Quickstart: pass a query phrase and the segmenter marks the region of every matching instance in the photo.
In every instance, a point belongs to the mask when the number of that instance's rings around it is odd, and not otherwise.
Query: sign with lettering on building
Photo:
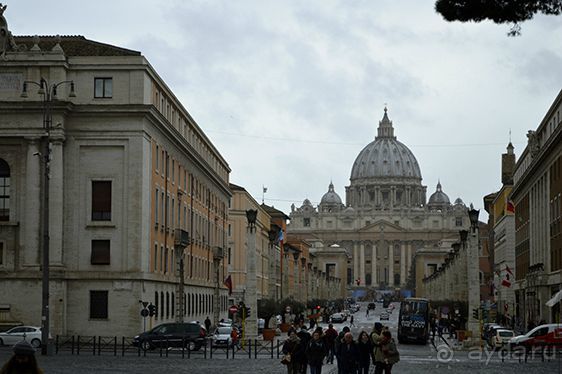
[[[10,91],[21,92],[22,86],[23,78],[21,73],[12,73],[0,72],[0,91]]]

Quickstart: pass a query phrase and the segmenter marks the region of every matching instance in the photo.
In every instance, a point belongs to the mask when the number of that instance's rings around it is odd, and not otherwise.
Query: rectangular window
[[[112,98],[112,78],[95,78],[94,80],[95,86],[94,98]]]
[[[172,183],[175,183],[175,160],[172,160],[172,164],[171,179]]]
[[[463,218],[461,217],[456,217],[455,220],[455,226],[458,227],[462,227],[463,223]]]
[[[166,274],[168,271],[168,250],[167,247],[165,251],[164,264],[164,273]]]
[[[0,170],[0,221],[9,221],[10,196],[10,177],[9,170]]]
[[[175,200],[176,199],[172,198],[172,203],[170,212],[171,214],[171,225],[170,225],[172,229],[176,226],[174,226],[174,222],[175,204]]]
[[[91,240],[91,265],[110,265],[110,240]]]
[[[111,221],[111,181],[92,181],[92,221]]]
[[[3,266],[4,264],[4,243],[2,242],[0,242],[0,266]]]
[[[165,224],[164,217],[164,193],[162,190],[161,195],[161,202],[160,200],[161,206],[161,218],[160,222],[163,228],[164,222]]]
[[[154,258],[153,262],[154,272],[158,271],[158,244],[155,244],[154,247]]]
[[[162,271],[164,263],[164,248],[162,245],[160,248],[160,262],[159,271]]]
[[[156,164],[155,169],[158,170],[159,168],[159,147],[160,146],[156,145],[156,149],[155,156],[156,156],[155,163]]]
[[[90,319],[108,319],[108,291],[90,291]]]
[[[160,190],[156,189],[155,194],[155,224],[158,225],[158,221],[159,221],[158,217],[159,213],[159,204],[158,199],[159,195],[159,191]]]

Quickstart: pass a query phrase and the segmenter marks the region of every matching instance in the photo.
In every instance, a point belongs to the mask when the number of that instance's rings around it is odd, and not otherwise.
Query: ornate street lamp
[[[471,207],[471,208],[468,212],[469,218],[471,225],[472,230],[474,231],[477,227],[478,224],[479,210],[477,210]]]
[[[43,128],[45,131],[42,154],[38,155],[42,158],[44,180],[42,198],[42,235],[43,239],[42,268],[42,306],[41,329],[41,355],[51,355],[51,343],[49,340],[50,333],[49,306],[49,271],[50,260],[49,237],[49,188],[51,149],[50,144],[50,134],[52,126],[52,117],[51,108],[53,101],[57,100],[57,90],[60,85],[70,84],[70,91],[67,97],[75,97],[74,82],[71,80],[62,81],[57,83],[51,84],[44,78],[40,78],[39,82],[33,81],[24,81],[21,94],[22,98],[28,98],[27,86],[30,84],[40,87],[37,92],[42,97],[43,109]]]
[[[250,229],[254,229],[255,227],[257,216],[258,211],[257,210],[249,209],[250,210],[246,210],[246,216]]]
[[[460,230],[459,232],[460,238],[462,243],[465,243],[468,237],[468,231],[466,230]]]

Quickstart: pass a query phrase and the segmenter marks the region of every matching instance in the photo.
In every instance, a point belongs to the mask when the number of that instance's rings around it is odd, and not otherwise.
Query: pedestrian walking
[[[305,325],[303,325],[300,330],[297,334],[301,342],[302,348],[302,355],[298,356],[300,357],[301,367],[299,373],[304,374],[306,374],[307,368],[307,357],[304,353],[311,339],[311,335],[306,329]]]
[[[334,329],[332,324],[330,323],[328,326],[328,328],[324,334],[325,344],[326,342],[326,347],[328,351],[327,359],[326,363],[333,364],[333,362],[335,354],[335,342],[338,335],[337,331]]]
[[[38,366],[35,356],[35,349],[26,341],[22,341],[15,344],[13,348],[13,355],[0,370],[0,374],[43,374],[43,371]]]
[[[295,329],[290,329],[288,333],[288,339],[284,343],[282,348],[283,358],[282,362],[287,366],[287,374],[300,374],[301,365],[300,356],[302,349],[300,340]]]
[[[369,309],[367,306],[366,311],[366,317],[369,317]]]
[[[338,361],[341,372],[341,374],[356,374],[357,365],[359,357],[358,349],[356,344],[353,340],[353,336],[350,332],[346,332],[344,336],[343,342],[340,344],[338,354]]]
[[[381,349],[383,354],[384,360],[384,374],[391,374],[392,366],[399,361],[399,353],[396,346],[394,340],[391,335],[390,331],[386,330],[382,333],[383,336],[381,342]]]
[[[321,374],[324,357],[326,356],[327,350],[325,345],[321,338],[321,332],[315,331],[312,336],[312,338],[307,347],[306,352],[307,361],[310,368],[310,374]]]
[[[210,321],[209,316],[207,316],[204,322],[207,333],[208,334],[210,334],[211,324],[211,319]]]
[[[382,332],[383,326],[379,321],[374,324],[374,328],[370,336],[373,349],[373,353],[372,358],[375,369],[374,374],[382,374],[384,369],[384,356],[381,348],[382,336]]]
[[[350,328],[346,325],[338,335],[335,341],[335,351],[337,362],[338,374],[342,374],[342,370],[341,361],[339,354],[340,350],[340,347],[343,343],[345,334],[349,332],[350,332]]]
[[[239,339],[238,330],[234,327],[232,327],[231,334],[231,342],[232,346],[238,348],[236,349],[240,349],[239,344]]]
[[[357,343],[359,359],[358,357],[358,369],[357,374],[368,374],[370,366],[371,360],[372,345],[370,339],[369,335],[365,331],[361,331],[360,335],[359,335]]]
[[[354,325],[354,317],[355,316],[351,315],[350,320],[350,326],[356,327]]]

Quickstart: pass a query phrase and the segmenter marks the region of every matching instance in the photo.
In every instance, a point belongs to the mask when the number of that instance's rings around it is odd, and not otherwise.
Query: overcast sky
[[[541,16],[522,24],[522,37],[507,38],[508,25],[446,23],[434,10],[434,0],[414,0],[220,1],[142,1],[10,0],[5,15],[13,35],[82,35],[90,39],[140,51],[174,92],[231,166],[231,181],[244,187],[261,203],[262,185],[268,187],[265,202],[288,213],[293,202],[299,207],[306,197],[316,204],[327,190],[331,179],[343,201],[353,162],[363,147],[373,140],[386,103],[398,139],[410,148],[420,164],[424,185],[428,185],[428,197],[434,190],[439,178],[451,201],[458,197],[482,209],[482,197],[500,188],[500,161],[511,134],[516,154],[520,154],[526,144],[526,132],[537,127],[562,86],[562,17]]]

